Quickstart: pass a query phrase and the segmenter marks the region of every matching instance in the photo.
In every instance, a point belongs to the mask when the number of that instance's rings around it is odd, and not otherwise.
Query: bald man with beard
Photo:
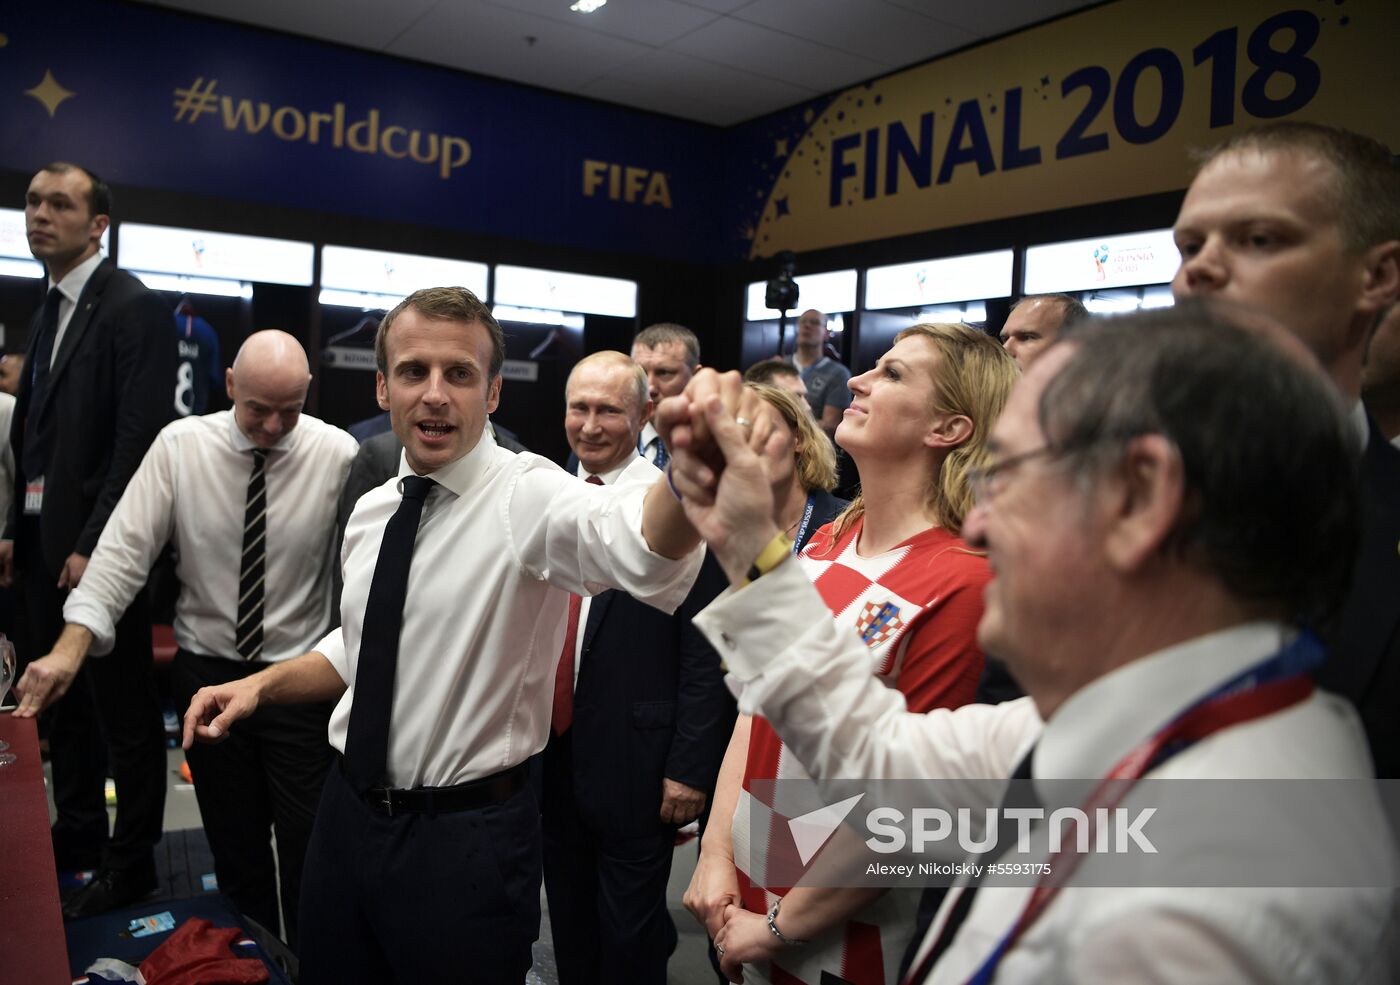
[[[161,431],[110,518],[81,583],[64,604],[65,629],[50,654],[30,664],[17,686],[20,717],[35,715],[62,695],[90,651],[98,660],[111,649],[115,622],[145,581],[151,565],[167,540],[175,544],[180,590],[174,630],[179,648],[171,681],[182,711],[199,687],[235,680],[310,649],[329,627],[336,499],[358,445],[349,434],[302,413],[310,377],[306,355],[297,339],[281,331],[261,331],[247,338],[225,379],[232,410],[178,420]],[[275,932],[279,927],[277,882],[269,836],[275,828],[287,938],[294,948],[301,869],[321,784],[332,758],[326,733],[330,704],[262,708],[225,745],[196,745],[188,756],[221,890],[245,913]]]

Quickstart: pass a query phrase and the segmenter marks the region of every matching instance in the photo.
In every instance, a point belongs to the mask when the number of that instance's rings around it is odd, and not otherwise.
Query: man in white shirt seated
[[[1348,704],[1311,686],[1321,647],[1297,627],[1314,624],[1340,603],[1358,531],[1356,442],[1336,394],[1297,340],[1256,315],[1249,319],[1259,337],[1193,303],[1078,329],[1038,360],[1019,384],[988,442],[995,461],[973,482],[979,501],[963,527],[970,544],[986,548],[993,571],[978,639],[1004,659],[1028,697],[917,716],[870,674],[865,650],[852,628],[835,625],[802,573],[785,561],[781,536],[770,521],[763,464],[731,414],[705,396],[718,382],[705,373],[692,382],[691,400],[662,407],[662,428],[675,448],[674,479],[690,515],[736,586],[697,618],[741,687],[740,710],[764,715],[833,800],[843,778],[926,778],[932,806],[990,809],[1000,795],[986,777],[1026,777],[1038,795],[1058,781],[1118,779],[1122,807],[1143,807],[1148,779],[1293,781],[1249,785],[1256,826],[1173,824],[1161,833],[1176,839],[1150,881],[1096,881],[1103,858],[1048,852],[1044,821],[1030,825],[1030,861],[1048,864],[1056,880],[980,885],[965,875],[914,940],[908,982],[1393,982],[1397,855],[1374,789],[1364,735]],[[766,934],[718,936],[730,973],[810,936],[800,921],[771,910]],[[696,408],[720,437],[726,463],[716,488],[688,450]],[[1290,792],[1337,790],[1322,780],[1346,780],[1348,793],[1311,814],[1266,809]],[[1288,887],[1292,860],[1314,855],[1337,874]],[[1092,793],[1082,805],[1092,818],[1100,803]]]
[[[64,603],[65,628],[51,654],[31,664],[18,688],[25,696],[18,713],[32,715],[64,694],[88,653],[106,654],[112,649],[116,623],[145,582],[152,564],[169,540],[176,546],[179,589],[174,630],[178,647],[171,684],[181,711],[199,687],[236,680],[307,651],[325,632],[330,621],[332,549],[337,496],[358,446],[346,432],[302,413],[311,376],[305,351],[292,335],[271,329],[250,335],[225,377],[232,410],[179,420],[160,431],[107,523],[82,582]],[[298,707],[262,709],[228,745],[192,747],[188,757],[220,888],[243,912],[274,932],[279,932],[278,870],[286,939],[295,949],[301,872],[322,781],[332,759],[325,733],[331,706],[323,702]],[[277,863],[269,840],[276,829]]]
[[[531,453],[513,454],[498,447],[485,426],[500,397],[504,340],[490,309],[464,288],[436,288],[415,292],[384,318],[376,338],[378,398],[405,450],[399,475],[360,498],[344,531],[341,624],[306,654],[256,675],[197,693],[185,718],[185,742],[218,740],[261,705],[334,699],[329,736],[340,757],[326,781],[307,858],[301,908],[302,982],[428,981],[443,977],[518,985],[528,971],[539,924],[540,841],[537,805],[525,779],[527,760],[543,748],[549,732],[556,662],[563,646],[569,592],[592,595],[614,586],[669,612],[684,599],[701,561],[698,539],[664,478],[595,488]]]

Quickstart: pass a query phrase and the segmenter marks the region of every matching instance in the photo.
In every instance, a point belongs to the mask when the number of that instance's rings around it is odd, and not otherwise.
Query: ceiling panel
[[[947,24],[955,25],[983,37],[994,37],[1087,6],[1082,0],[983,0],[979,3],[951,4],[943,0],[884,0],[884,2],[904,8]]]
[[[967,44],[977,39],[975,35],[961,28],[943,25],[913,11],[876,0],[854,3],[843,0],[756,0],[735,14],[739,19],[762,25],[783,33],[847,51],[882,63],[892,68],[907,65]]]
[[[737,123],[936,56],[979,40],[1093,4],[1078,0],[740,0],[612,0],[591,15],[570,12],[568,0],[147,0],[153,5],[240,22],[514,81],[593,97],[709,123]]]
[[[396,0],[391,5],[377,0],[335,0],[334,6],[323,2],[288,3],[284,0],[184,0],[161,2],[154,5],[196,13],[357,47],[379,50],[436,4],[439,0]]]
[[[669,0],[611,0],[602,8],[586,15],[569,10],[571,0],[486,0],[491,4],[566,23],[571,27],[606,34],[648,45],[662,47],[716,19],[719,15],[701,8]]]
[[[631,41],[600,34],[549,19],[475,0],[455,0],[437,6],[387,48],[390,53],[498,77],[571,92],[615,67],[657,50]]]
[[[731,18],[719,19],[676,42],[670,48],[709,61],[777,79],[820,92],[824,92],[880,74],[887,69],[884,64],[839,50],[775,32],[770,29]]]
[[[717,13],[730,14],[754,1],[752,0],[678,0],[678,2],[697,7]]]

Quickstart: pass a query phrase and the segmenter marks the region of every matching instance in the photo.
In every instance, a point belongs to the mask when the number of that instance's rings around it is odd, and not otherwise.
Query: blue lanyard
[[[815,493],[810,493],[807,499],[804,515],[798,528],[793,543],[792,551],[795,557],[800,553],[800,546],[804,541],[805,535],[814,511],[815,503]]]

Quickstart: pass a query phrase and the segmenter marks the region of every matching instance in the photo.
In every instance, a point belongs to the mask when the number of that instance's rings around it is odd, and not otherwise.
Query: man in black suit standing
[[[1186,195],[1173,232],[1183,260],[1173,283],[1174,294],[1236,303],[1272,315],[1310,349],[1351,408],[1357,446],[1363,450],[1362,479],[1363,535],[1346,602],[1334,625],[1320,628],[1331,653],[1317,678],[1320,686],[1349,698],[1359,710],[1379,778],[1400,777],[1400,586],[1400,455],[1366,413],[1360,401],[1363,365],[1368,342],[1382,315],[1400,294],[1400,175],[1387,148],[1365,136],[1311,123],[1280,123],[1243,132],[1217,148],[1200,169]]]
[[[0,547],[0,576],[7,580],[16,568],[24,586],[32,643],[38,652],[48,652],[63,627],[62,608],[65,594],[80,582],[106,521],[159,429],[173,416],[168,387],[176,369],[176,349],[170,328],[171,312],[159,297],[100,253],[99,242],[110,221],[110,190],[96,175],[77,165],[59,162],[45,166],[33,177],[26,196],[26,226],[31,253],[45,265],[48,292],[31,326],[26,363],[10,431],[16,460],[16,494]],[[65,917],[98,913],[144,897],[156,886],[153,848],[161,833],[165,788],[163,731],[151,668],[150,626],[143,592],[119,621],[114,652],[85,666],[52,713],[50,740],[58,818],[53,830],[56,859],[61,869],[98,867],[94,879],[64,903]],[[109,757],[118,797],[116,823],[109,840],[104,784]]]
[[[664,898],[677,828],[701,815],[713,787],[734,722],[735,706],[723,683],[718,655],[691,624],[691,617],[723,589],[723,575],[707,563],[685,602],[671,617],[613,589],[586,601],[574,598],[557,676],[550,738],[543,755],[542,817],[544,875],[560,985],[583,985],[604,980],[664,984],[666,964],[677,938]],[[582,480],[609,484],[633,469],[656,475],[655,467],[637,453],[638,438],[652,410],[645,373],[620,351],[589,355],[576,366],[567,381],[565,428],[573,454],[569,463]]]

